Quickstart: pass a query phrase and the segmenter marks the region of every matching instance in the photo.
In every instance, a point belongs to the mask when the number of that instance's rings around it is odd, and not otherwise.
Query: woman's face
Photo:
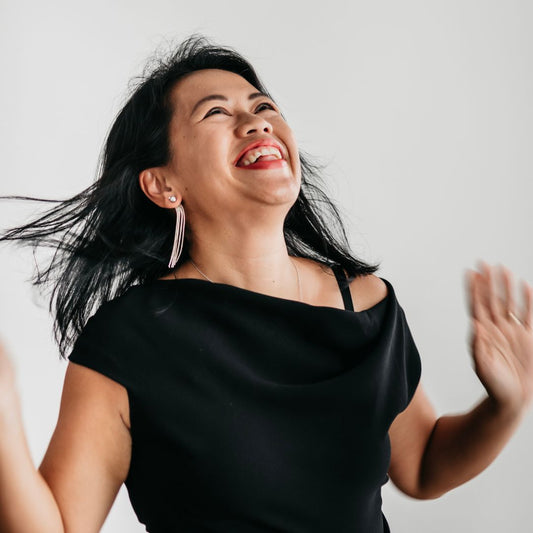
[[[171,160],[165,168],[167,178],[174,191],[181,195],[184,207],[190,221],[198,216],[219,221],[222,213],[228,213],[235,221],[241,214],[243,222],[261,206],[279,206],[279,214],[286,214],[296,200],[300,188],[301,172],[297,147],[292,131],[271,99],[258,93],[257,89],[237,74],[219,69],[208,69],[193,72],[181,79],[172,90],[171,101],[174,110],[169,130]],[[245,165],[239,158],[250,145],[258,142],[265,142],[272,145],[247,151],[244,160],[251,162],[259,149],[263,152],[255,164]]]

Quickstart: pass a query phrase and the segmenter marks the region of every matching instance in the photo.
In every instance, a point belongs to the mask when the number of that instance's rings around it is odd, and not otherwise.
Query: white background
[[[125,96],[129,80],[138,73],[155,50],[197,32],[237,49],[252,62],[293,128],[301,148],[327,163],[328,192],[341,208],[355,253],[366,260],[383,262],[379,274],[393,283],[422,356],[424,384],[439,414],[467,411],[484,393],[473,372],[467,342],[469,328],[464,287],[465,268],[475,268],[477,259],[508,265],[518,277],[533,283],[532,215],[533,77],[533,4],[527,0],[376,1],[372,2],[331,0],[318,5],[301,2],[103,1],[79,2],[0,1],[0,106],[1,194],[23,194],[62,199],[88,186],[95,176],[98,155],[108,129]],[[501,456],[477,478],[437,500],[420,502],[403,497],[390,483],[383,489],[384,510],[394,533],[525,531],[531,522],[533,418],[530,412]],[[39,298],[26,281],[32,273],[32,253],[2,244],[0,248],[0,334],[15,363],[29,444],[36,466],[41,461],[55,425],[66,362],[58,360],[45,299]],[[145,531],[137,523],[123,487],[102,532]],[[32,206],[1,202],[0,228],[24,221]]]

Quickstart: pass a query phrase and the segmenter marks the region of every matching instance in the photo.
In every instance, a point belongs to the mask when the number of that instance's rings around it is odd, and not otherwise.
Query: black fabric
[[[351,294],[345,273],[339,265],[333,265],[332,269],[333,271],[340,289],[344,304],[346,310],[354,311],[354,309]]]
[[[419,354],[391,284],[382,277],[388,288],[387,296],[371,308],[359,312],[309,304],[266,295],[228,285],[196,279],[161,280],[130,288],[124,295],[101,306],[87,324],[68,359],[98,371],[126,387],[130,404],[132,459],[126,485],[134,511],[150,533],[201,532],[247,533],[288,532],[383,533],[389,530],[382,512],[381,487],[386,481],[390,457],[389,427],[395,416],[407,406],[419,381],[421,369]]]

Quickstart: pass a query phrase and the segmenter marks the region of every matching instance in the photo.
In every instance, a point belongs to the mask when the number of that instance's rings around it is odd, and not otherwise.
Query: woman
[[[337,212],[313,181],[319,171],[300,154],[288,123],[249,65],[240,55],[193,36],[139,85],[118,116],[107,139],[100,179],[92,187],[54,208],[34,222],[6,233],[2,239],[55,247],[58,251],[48,269],[37,275],[36,284],[52,283],[57,337],[62,355],[71,349],[57,426],[39,470],[35,470],[25,444],[12,370],[5,355],[1,358],[0,461],[0,516],[3,531],[99,531],[122,483],[126,483],[135,512],[150,533],[177,531],[257,532],[261,531],[380,532],[389,530],[381,509],[381,487],[389,477],[403,493],[419,499],[436,498],[480,473],[500,453],[529,405],[533,388],[533,289],[524,283],[525,309],[519,310],[513,299],[513,280],[507,268],[502,270],[505,298],[496,297],[497,272],[483,263],[481,272],[468,272],[473,350],[476,371],[488,396],[467,414],[437,418],[420,382],[420,357],[391,283],[375,275],[377,267],[355,259],[349,251]],[[340,238],[327,228],[337,225]]]

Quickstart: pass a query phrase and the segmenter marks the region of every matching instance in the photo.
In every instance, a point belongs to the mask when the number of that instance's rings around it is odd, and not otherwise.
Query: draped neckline
[[[337,312],[363,316],[380,310],[394,296],[394,289],[387,279],[379,277],[384,281],[387,286],[387,295],[381,300],[372,306],[366,309],[358,311],[354,311],[330,306],[316,305],[287,298],[269,295],[248,289],[224,283],[214,282],[198,278],[184,278],[162,279],[153,280],[150,282],[161,286],[165,284],[178,286],[183,285],[184,287],[191,286],[198,286],[208,290],[212,288],[223,293],[234,294],[265,301],[266,302],[284,304],[305,309]]]

